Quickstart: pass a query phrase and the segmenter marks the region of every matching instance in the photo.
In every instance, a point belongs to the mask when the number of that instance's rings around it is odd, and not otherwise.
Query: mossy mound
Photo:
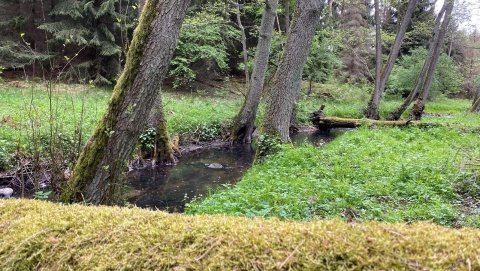
[[[452,229],[425,222],[410,225],[400,224],[384,224],[376,222],[360,223],[347,223],[339,221],[323,221],[301,222],[242,218],[219,215],[188,216],[134,208],[104,207],[88,207],[77,205],[61,206],[57,204],[34,200],[0,200],[0,261],[2,270],[161,270],[165,269],[180,270],[273,270],[279,269],[300,270],[361,270],[365,269],[400,270],[407,269],[458,270],[480,270],[480,231],[475,229]]]

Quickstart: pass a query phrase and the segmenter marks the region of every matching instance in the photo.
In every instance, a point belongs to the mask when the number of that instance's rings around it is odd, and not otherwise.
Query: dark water
[[[129,202],[139,207],[150,208],[156,208],[173,212],[183,212],[184,205],[194,197],[204,197],[210,190],[219,188],[223,184],[233,184],[238,181],[247,169],[251,166],[255,152],[251,145],[234,145],[229,147],[203,150],[199,152],[186,154],[182,156],[176,166],[160,166],[154,169],[148,168],[130,172],[128,178],[130,187],[127,197]],[[307,143],[319,146],[332,140],[347,129],[334,129],[328,132],[299,133],[291,137],[296,146]],[[217,166],[221,165],[222,168],[209,168],[209,166]]]

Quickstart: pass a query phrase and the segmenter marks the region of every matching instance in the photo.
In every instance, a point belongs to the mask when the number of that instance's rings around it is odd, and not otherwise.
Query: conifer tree
[[[58,0],[49,15],[54,17],[55,21],[42,24],[39,28],[51,33],[53,37],[51,40],[62,58],[68,61],[71,57],[75,57],[77,61],[72,61],[72,69],[65,69],[68,77],[76,79],[73,74],[78,74],[78,68],[83,72],[82,76],[98,84],[112,84],[121,71],[121,66],[124,61],[125,55],[137,16],[138,8],[131,0],[102,0],[98,1],[80,0]]]

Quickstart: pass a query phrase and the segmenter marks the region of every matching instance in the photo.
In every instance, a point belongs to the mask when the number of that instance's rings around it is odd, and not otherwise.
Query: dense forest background
[[[126,0],[99,0],[95,1],[53,0],[0,0],[0,66],[3,71],[2,77],[25,78],[59,79],[66,82],[79,82],[100,85],[113,85],[120,74],[134,29],[138,22],[141,2]],[[263,6],[259,1],[240,1],[238,11],[236,3],[224,1],[196,0],[191,2],[165,85],[180,89],[200,89],[219,84],[230,78],[241,79],[252,70]],[[363,84],[374,81],[375,69],[375,25],[373,0],[329,0],[317,30],[303,75],[305,81],[322,83],[331,82]],[[459,96],[473,99],[480,87],[478,30],[458,26],[467,19],[462,14],[468,7],[456,6],[455,16],[448,29],[432,89],[432,95]],[[413,14],[395,67],[386,88],[386,93],[391,95],[406,96],[412,88],[426,56],[435,18],[435,0],[419,0]],[[384,60],[388,55],[408,3],[403,0],[389,0],[381,2],[381,23]],[[294,1],[281,1],[276,21],[267,80],[271,77],[278,63],[286,37],[286,30],[293,13]],[[244,34],[245,53],[242,44],[242,30]],[[245,63],[244,52],[248,57]]]

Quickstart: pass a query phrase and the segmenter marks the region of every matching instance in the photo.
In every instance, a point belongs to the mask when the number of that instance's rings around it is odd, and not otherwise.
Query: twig
[[[299,247],[305,243],[306,239],[303,239],[292,252],[279,266],[280,269],[283,268],[284,265],[288,263],[296,252],[298,251]]]
[[[220,243],[218,241],[216,242],[209,247],[202,255],[196,257],[195,260],[198,261],[199,261],[206,257],[207,254],[215,247]]]
[[[390,233],[394,234],[401,237],[406,240],[410,239],[409,238],[402,234],[396,231],[391,230],[385,227],[383,227],[385,231],[389,232]]]

